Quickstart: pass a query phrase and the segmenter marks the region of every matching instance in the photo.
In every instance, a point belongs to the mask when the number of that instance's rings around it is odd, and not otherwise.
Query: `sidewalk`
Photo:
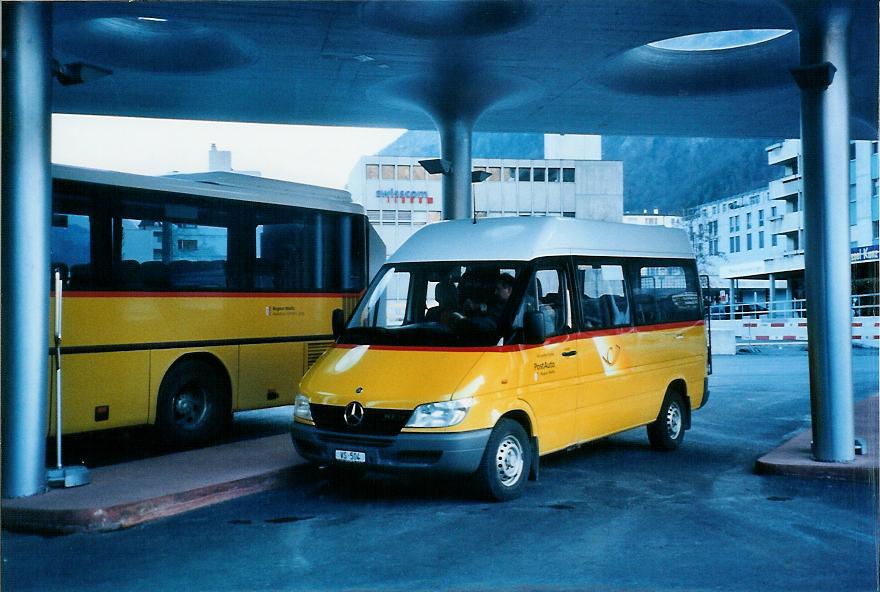
[[[2,501],[2,527],[12,530],[50,534],[115,530],[266,490],[284,487],[292,480],[292,468],[304,462],[295,452],[289,435],[284,434],[160,456],[91,470],[91,484],[68,489],[53,489],[45,494]]]
[[[865,448],[862,455],[857,455],[852,463],[830,463],[813,461],[811,454],[812,433],[809,428],[774,450],[757,459],[755,468],[757,473],[762,474],[784,475],[808,478],[845,480],[878,483],[880,472],[878,468],[878,451],[880,447],[878,440],[878,402],[880,398],[872,397],[855,403],[854,413],[854,428],[855,436],[864,440]]]

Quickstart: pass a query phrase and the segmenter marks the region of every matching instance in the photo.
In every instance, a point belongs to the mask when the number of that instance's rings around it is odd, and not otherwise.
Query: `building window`
[[[518,180],[521,182],[527,182],[531,181],[531,168],[527,167],[520,167],[518,170]]]
[[[424,180],[426,172],[424,168],[420,165],[414,165],[412,171],[412,178],[415,180]]]
[[[764,217],[764,210],[762,209],[758,211],[758,225],[759,227],[763,227],[765,218]]]
[[[488,167],[488,171],[490,174],[489,181],[494,182],[499,182],[501,179],[501,171],[500,167]]]
[[[563,182],[575,182],[575,168],[563,168],[562,173],[563,171]]]
[[[746,235],[747,241],[746,239],[747,245],[747,250],[750,251],[752,250],[752,235],[753,234],[749,233]]]
[[[178,239],[178,251],[198,251],[198,243],[197,239]]]
[[[559,182],[560,178],[560,168],[552,167],[547,169],[547,182]]]
[[[731,216],[729,218],[729,232],[732,233],[734,232],[735,225],[734,224],[734,218],[735,217]]]
[[[366,164],[365,169],[366,167],[366,179],[379,179],[379,166],[376,164]]]
[[[758,248],[762,250],[765,246],[764,231],[759,231],[758,236]]]
[[[778,235],[776,234],[772,234],[771,237],[771,246],[776,247],[778,243]]]
[[[533,168],[533,182],[546,182],[546,168]]]
[[[752,228],[752,212],[751,214],[750,212],[746,214],[746,228],[747,230]]]
[[[775,218],[777,215],[777,208],[776,206],[772,206],[771,209],[771,218]]]
[[[385,180],[392,180],[395,178],[394,173],[394,169],[395,169],[394,165],[381,165],[381,178]]]
[[[849,203],[849,209],[850,225],[853,226],[857,224],[857,202],[853,201]]]
[[[516,180],[516,167],[504,167],[504,181],[511,182]]]
[[[849,154],[850,160],[855,160],[856,158],[856,146],[855,142],[850,142],[849,147]]]
[[[411,169],[410,165],[397,165],[397,179],[408,180],[410,179],[410,169]]]
[[[735,244],[734,237],[732,236],[730,237],[729,238],[729,253],[734,253],[735,251]]]
[[[564,211],[563,213],[563,217],[570,218],[574,218],[575,216],[575,212],[573,211]]]

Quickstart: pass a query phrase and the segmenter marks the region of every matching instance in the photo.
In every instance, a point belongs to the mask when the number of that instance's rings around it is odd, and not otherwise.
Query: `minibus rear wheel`
[[[195,358],[178,361],[166,374],[161,384],[158,396],[156,425],[160,442],[178,448],[183,448],[208,444],[219,437],[231,414],[226,384],[214,366],[205,360]]]
[[[686,411],[683,398],[677,391],[668,390],[656,420],[647,426],[648,438],[653,449],[670,451],[678,448],[683,440],[685,431],[685,415]]]
[[[511,419],[502,418],[495,426],[490,436],[479,467],[476,474],[479,483],[487,496],[496,501],[508,501],[520,496],[528,478],[531,464],[531,448],[527,434],[521,424]]]

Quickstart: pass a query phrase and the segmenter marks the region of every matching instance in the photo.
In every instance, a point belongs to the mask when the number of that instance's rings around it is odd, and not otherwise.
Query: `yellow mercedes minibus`
[[[309,461],[347,472],[410,469],[473,474],[490,499],[505,500],[519,496],[528,478],[537,479],[539,456],[643,425],[654,448],[677,449],[691,423],[691,412],[707,403],[707,345],[699,280],[691,246],[683,230],[553,217],[446,221],[425,227],[410,238],[382,267],[346,324],[336,311],[333,327],[338,339],[303,378],[296,398],[292,436],[297,452]]]

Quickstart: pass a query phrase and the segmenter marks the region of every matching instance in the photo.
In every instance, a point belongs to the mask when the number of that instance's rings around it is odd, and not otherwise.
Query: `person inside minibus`
[[[470,329],[486,333],[497,332],[505,308],[513,290],[514,282],[513,276],[508,273],[499,273],[495,279],[491,298],[468,298],[463,304],[463,310],[464,314],[460,313],[453,315],[456,325],[465,329]],[[488,302],[479,301],[475,300],[488,300]]]

